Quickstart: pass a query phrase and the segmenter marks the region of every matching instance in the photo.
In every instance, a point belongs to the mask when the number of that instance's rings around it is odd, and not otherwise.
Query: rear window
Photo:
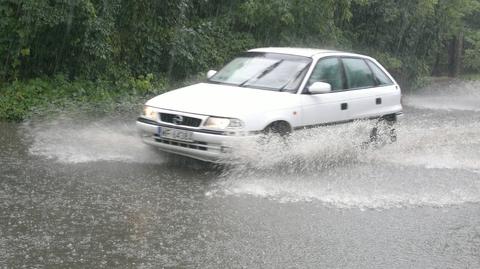
[[[343,58],[342,60],[345,69],[345,73],[347,80],[349,89],[369,87],[374,87],[376,83],[375,82],[372,72],[367,64],[363,59],[355,58]]]
[[[389,85],[393,84],[393,82],[376,64],[369,60],[367,60],[367,62],[374,74],[377,84],[378,85]]]

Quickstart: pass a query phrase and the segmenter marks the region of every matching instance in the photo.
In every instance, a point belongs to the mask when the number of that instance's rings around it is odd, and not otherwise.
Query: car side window
[[[367,60],[367,62],[375,76],[377,84],[380,85],[389,85],[393,84],[393,82],[378,66],[378,65],[369,60]]]
[[[324,59],[321,59],[316,65],[308,81],[307,86],[311,85],[315,82],[324,82],[329,83],[332,87],[332,91],[342,90],[343,86],[342,71],[339,59],[337,58],[328,58]]]
[[[365,61],[359,58],[342,58],[342,60],[345,70],[346,77],[348,84],[349,89],[361,88],[370,87],[374,87],[376,83],[375,82],[372,72]]]

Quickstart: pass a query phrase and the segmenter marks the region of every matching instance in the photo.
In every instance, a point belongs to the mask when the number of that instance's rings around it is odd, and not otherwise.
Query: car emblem
[[[179,115],[175,115],[174,117],[173,115],[172,122],[173,123],[175,124],[178,125],[182,124],[184,119],[183,116]]]

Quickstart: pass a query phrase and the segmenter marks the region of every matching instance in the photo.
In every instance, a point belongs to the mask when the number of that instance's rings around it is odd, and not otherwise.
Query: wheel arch
[[[284,134],[287,134],[292,132],[293,130],[292,124],[288,121],[283,119],[276,119],[267,124],[262,130],[263,132],[267,132],[269,129],[273,128],[280,126],[280,130],[284,131]]]

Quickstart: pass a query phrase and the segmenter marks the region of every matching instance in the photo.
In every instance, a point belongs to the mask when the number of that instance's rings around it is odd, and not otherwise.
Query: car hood
[[[174,90],[155,97],[149,100],[146,105],[164,109],[212,116],[229,117],[239,117],[250,114],[285,109],[295,107],[297,98],[295,94],[284,92],[280,92],[216,84],[202,83]]]

